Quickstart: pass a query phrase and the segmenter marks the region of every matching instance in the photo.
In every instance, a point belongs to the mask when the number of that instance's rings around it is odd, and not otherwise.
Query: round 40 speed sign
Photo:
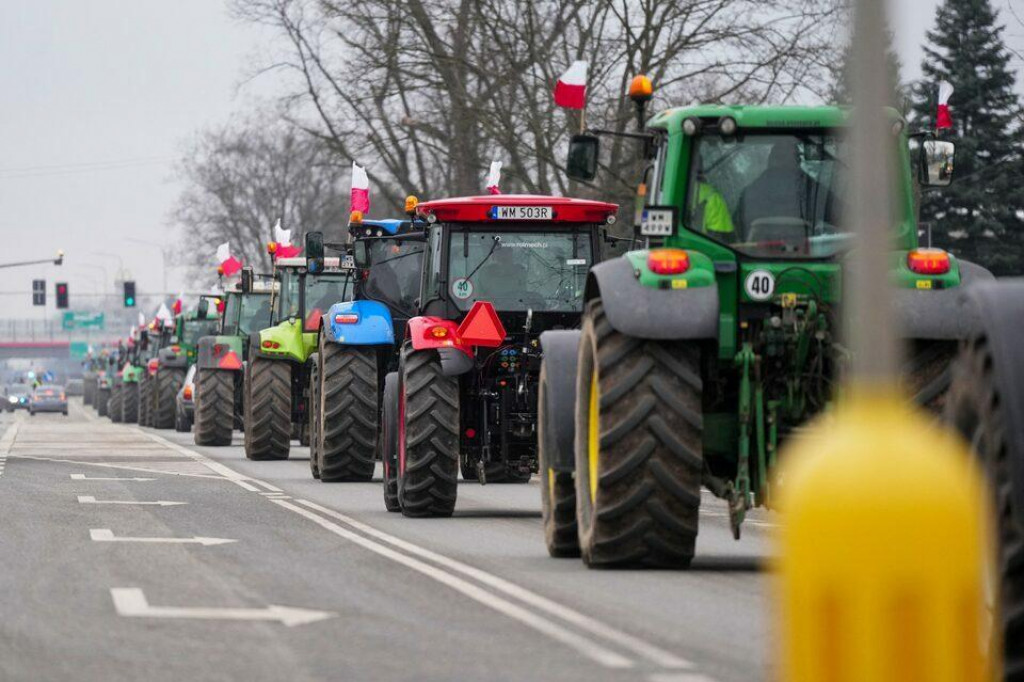
[[[772,273],[766,270],[754,270],[747,275],[744,281],[744,287],[746,295],[751,299],[757,301],[769,300],[774,292],[775,284],[775,279]]]

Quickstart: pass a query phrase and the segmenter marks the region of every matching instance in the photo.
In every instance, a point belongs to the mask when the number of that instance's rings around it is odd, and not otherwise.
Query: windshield
[[[745,254],[759,257],[814,258],[827,257],[842,251],[849,243],[848,235],[836,227],[843,197],[846,193],[845,164],[839,159],[847,158],[847,142],[833,134],[811,133],[748,134],[738,138],[704,137],[696,139],[687,194],[686,227]]]
[[[503,311],[580,311],[582,306],[582,292],[592,260],[590,232],[584,229],[554,232],[486,231],[460,229],[456,226],[450,231],[448,287],[451,299],[460,310],[468,310],[476,300],[487,300]]]
[[[407,316],[412,315],[415,308],[415,300],[419,294],[421,270],[425,243],[406,241],[400,244],[396,242],[384,240],[373,240],[367,242],[370,266],[364,286],[367,297],[386,303],[397,312]]]
[[[184,335],[183,344],[187,346],[195,346],[201,337],[217,334],[219,327],[219,320],[215,318],[195,320],[186,320],[184,324]]]
[[[280,286],[276,294],[276,304],[274,308],[275,313],[274,322],[279,323],[289,318],[298,316],[299,308],[298,273],[293,269],[280,269]]]
[[[351,276],[347,273],[306,276],[305,293],[305,302],[306,314],[304,322],[304,331],[318,331],[321,317],[333,304],[351,299]]]
[[[262,330],[270,326],[271,316],[270,297],[269,293],[254,293],[242,294],[234,292],[228,294],[226,306],[223,331],[224,335],[245,335]]]
[[[36,396],[51,397],[55,396],[59,394],[60,390],[54,387],[50,386],[40,386],[35,389],[34,393]]]

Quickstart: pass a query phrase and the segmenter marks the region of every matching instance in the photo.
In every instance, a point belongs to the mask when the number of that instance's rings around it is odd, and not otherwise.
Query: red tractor
[[[417,211],[426,221],[426,247],[416,314],[408,323],[400,353],[399,370],[385,376],[381,436],[385,501],[388,509],[414,517],[452,515],[455,506],[458,476],[483,483],[526,482],[537,469],[537,392],[541,355],[538,338],[546,330],[576,328],[580,324],[583,288],[589,268],[599,257],[603,228],[615,220],[617,205],[602,202],[543,196],[496,195],[432,201],[420,204]]]

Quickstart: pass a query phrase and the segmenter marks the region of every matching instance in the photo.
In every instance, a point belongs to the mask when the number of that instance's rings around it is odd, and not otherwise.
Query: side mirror
[[[954,170],[955,145],[952,141],[928,139],[922,142],[920,154],[920,181],[922,185],[932,187],[945,187],[951,183]]]
[[[367,242],[363,240],[357,240],[353,245],[353,260],[357,269],[366,269],[370,267],[370,256]]]
[[[198,303],[197,308],[197,317],[200,319],[204,319],[207,317],[209,309],[209,300],[205,298],[201,298]],[[250,273],[251,276],[251,270]]]
[[[305,241],[305,250],[307,261],[307,268],[309,272],[322,272],[325,252],[323,233],[319,231],[306,232]]]
[[[569,177],[575,180],[584,181],[590,181],[596,178],[599,153],[599,138],[593,135],[583,134],[576,134],[570,140],[566,169]]]
[[[241,270],[240,287],[242,293],[248,294],[253,290],[254,276],[254,271],[252,267],[246,267]],[[206,300],[204,299],[201,304]]]

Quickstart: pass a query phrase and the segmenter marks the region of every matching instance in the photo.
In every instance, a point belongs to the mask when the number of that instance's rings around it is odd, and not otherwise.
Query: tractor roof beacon
[[[616,204],[548,196],[495,195],[440,200],[419,204],[417,212],[426,222],[426,248],[416,316],[409,320],[400,354],[398,371],[385,378],[382,438],[385,467],[385,498],[390,508],[409,516],[450,516],[455,506],[457,476],[481,482],[525,482],[537,468],[537,378],[540,365],[539,333],[579,325],[586,271],[598,257],[602,228],[615,220]],[[429,431],[430,439],[419,437]]]
[[[286,459],[289,455],[291,438],[296,437],[304,446],[309,443],[307,410],[309,378],[311,367],[310,357],[315,351],[323,315],[334,303],[351,299],[353,286],[351,261],[347,259],[325,258],[313,268],[313,261],[302,257],[275,258],[274,266],[275,288],[271,295],[271,326],[250,334],[248,358],[245,368],[243,391],[245,449],[248,459]]]
[[[397,368],[398,348],[419,294],[426,225],[422,220],[398,220],[354,221],[349,224],[349,243],[314,246],[323,238],[307,236],[306,255],[313,259],[325,246],[347,254],[351,251],[358,270],[352,300],[336,303],[323,315],[317,350],[313,357],[310,378],[310,464],[312,476],[325,482],[346,481],[370,481],[374,471],[379,428],[379,411],[385,375]],[[414,208],[416,200],[411,196],[406,203]]]
[[[835,107],[700,106],[670,109],[644,125],[641,100],[639,137],[646,166],[646,204],[638,207],[636,232],[649,246],[595,266],[587,277],[582,331],[549,333],[542,338],[545,360],[541,375],[541,456],[544,523],[549,552],[554,556],[581,554],[588,565],[688,566],[693,556],[702,486],[728,502],[731,528],[736,539],[750,507],[772,505],[779,442],[833,400],[832,389],[847,354],[837,338],[844,254],[857,239],[843,229],[847,110]],[[891,141],[898,185],[894,190],[892,276],[897,289],[893,298],[911,351],[905,387],[925,406],[940,407],[948,384],[948,364],[958,341],[970,331],[970,317],[958,313],[957,288],[991,276],[983,269],[939,250],[919,247],[913,204],[915,166],[921,186],[942,186],[951,180],[953,143],[906,133],[904,121],[892,110]],[[599,138],[587,133],[571,140],[568,168],[580,177],[594,177]]]

